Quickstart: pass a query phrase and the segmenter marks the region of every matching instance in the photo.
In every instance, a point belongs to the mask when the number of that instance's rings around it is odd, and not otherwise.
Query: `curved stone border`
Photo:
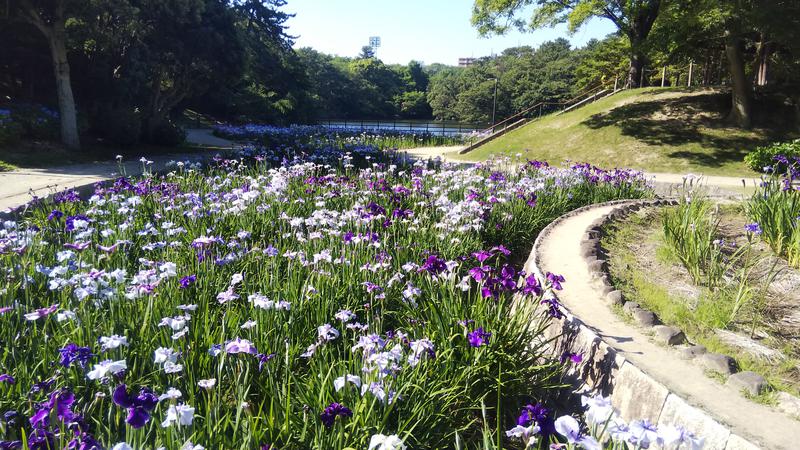
[[[606,298],[611,305],[621,306],[623,310],[639,326],[652,334],[655,341],[665,346],[676,346],[687,344],[679,349],[681,359],[696,359],[705,369],[726,377],[726,383],[739,391],[744,391],[754,396],[764,393],[769,389],[769,384],[763,376],[751,371],[739,372],[737,362],[733,356],[708,352],[704,346],[692,344],[688,341],[684,332],[676,327],[663,324],[657,315],[633,301],[626,301],[620,291],[614,290],[609,269],[608,253],[600,246],[600,237],[605,234],[604,228],[638,210],[645,206],[660,206],[658,205],[629,205],[620,208],[596,221],[591,228],[582,242],[582,254],[592,270],[595,279],[602,284],[604,290],[613,289],[606,293]],[[668,203],[674,205],[678,203],[673,201]]]
[[[578,388],[610,396],[613,403],[624,420],[647,419],[658,425],[675,424],[678,420],[682,423],[691,423],[694,431],[702,435],[706,441],[706,448],[724,450],[757,449],[762,448],[735,433],[700,408],[695,407],[663,384],[649,376],[604,340],[585,323],[573,315],[562,305],[565,318],[554,320],[547,331],[547,338],[552,339],[554,352],[559,356],[565,352],[583,353],[583,363],[572,368],[567,373],[575,379]],[[667,200],[621,200],[582,207],[563,215],[545,227],[536,239],[525,267],[526,273],[533,273],[542,279],[546,278],[540,268],[541,262],[540,249],[553,230],[566,220],[594,208],[616,206],[603,220],[616,218],[645,206],[661,206],[674,203]],[[595,266],[603,271],[601,293],[605,297],[616,298],[604,269],[608,262],[597,260]],[[600,232],[590,228],[581,239],[596,242]],[[587,245],[581,248],[581,252],[592,253]],[[551,297],[557,298],[556,293],[550,293]]]

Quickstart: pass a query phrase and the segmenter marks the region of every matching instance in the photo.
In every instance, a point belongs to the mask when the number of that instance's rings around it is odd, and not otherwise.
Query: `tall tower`
[[[372,50],[373,57],[377,58],[377,51],[378,49],[381,45],[381,38],[378,36],[372,36],[370,37],[369,38],[369,46]]]

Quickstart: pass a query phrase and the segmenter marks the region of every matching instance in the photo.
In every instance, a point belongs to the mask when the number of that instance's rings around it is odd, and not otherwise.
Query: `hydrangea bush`
[[[532,163],[513,173],[499,173],[490,165],[466,169],[396,164],[391,156],[367,145],[346,154],[326,146],[299,157],[306,144],[291,148],[247,149],[235,158],[218,158],[203,171],[178,162],[170,173],[98,184],[88,201],[69,191],[29,205],[24,215],[1,224],[0,250],[4,279],[0,297],[0,448],[160,449],[450,448],[458,440],[462,448],[481,448],[489,422],[491,438],[504,437],[512,447],[524,444],[503,434],[521,407],[559,384],[559,362],[549,356],[541,334],[552,316],[561,314],[554,300],[543,302],[543,290],[560,287],[561,275],[539,280],[511,264],[514,230],[540,228],[547,218],[591,202],[650,195],[641,174],[577,165],[563,170]]]

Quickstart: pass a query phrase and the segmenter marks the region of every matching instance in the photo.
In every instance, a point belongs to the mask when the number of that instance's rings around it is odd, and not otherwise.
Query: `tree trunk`
[[[640,52],[633,50],[630,56],[630,65],[628,83],[631,88],[643,87],[644,57]]]
[[[77,117],[75,103],[72,90],[70,76],[70,69],[67,57],[66,38],[63,21],[54,25],[48,37],[53,63],[59,107],[62,143],[69,149],[80,149],[80,143],[77,124]]]
[[[751,86],[749,81],[746,76],[743,58],[741,52],[741,42],[740,38],[734,35],[730,30],[725,30],[725,48],[728,61],[732,88],[732,108],[728,116],[728,120],[742,128],[748,129],[752,127],[751,106]]]

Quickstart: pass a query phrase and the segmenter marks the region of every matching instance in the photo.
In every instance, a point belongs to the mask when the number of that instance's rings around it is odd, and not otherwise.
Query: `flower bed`
[[[650,195],[640,174],[578,165],[563,170],[532,163],[515,173],[500,173],[487,166],[465,169],[397,165],[374,147],[363,146],[345,155],[327,146],[299,160],[286,157],[302,153],[303,145],[269,152],[246,150],[239,159],[219,159],[203,172],[177,163],[175,171],[162,177],[124,178],[97,187],[88,202],[69,191],[32,207],[24,217],[4,223],[0,235],[0,257],[5,274],[0,313],[0,410],[3,414],[0,448],[283,448],[472,448],[508,439],[511,446],[521,443],[506,436],[523,405],[559,385],[559,362],[550,357],[540,336],[551,315],[558,315],[557,304],[542,303],[542,292],[561,277],[538,280],[513,266],[511,249],[561,213],[591,202]]]
[[[214,135],[227,139],[252,141],[273,148],[295,149],[299,147],[308,149],[327,148],[349,151],[366,146],[376,146],[382,149],[394,148],[398,149],[433,146],[458,145],[465,143],[465,137],[459,134],[445,135],[422,131],[412,130],[369,129],[336,127],[327,127],[319,125],[294,125],[287,127],[253,124],[243,125],[219,125],[214,128]]]

